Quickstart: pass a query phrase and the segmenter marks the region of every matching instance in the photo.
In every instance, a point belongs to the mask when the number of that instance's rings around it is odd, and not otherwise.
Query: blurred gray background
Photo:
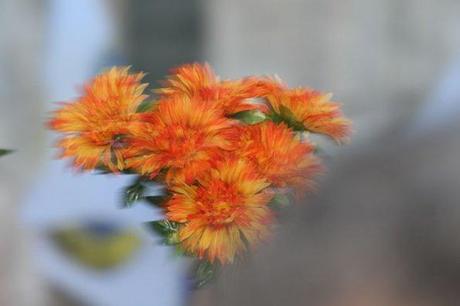
[[[15,153],[0,160],[0,305],[71,305],[76,302],[91,305],[125,305],[134,295],[136,305],[180,305],[186,298],[182,274],[187,263],[170,260],[167,251],[146,239],[139,255],[118,271],[104,275],[83,271],[62,256],[47,239],[46,234],[52,228],[76,219],[103,218],[134,228],[157,213],[140,206],[129,212],[117,210],[117,190],[126,182],[120,179],[103,179],[72,173],[65,162],[54,160],[53,135],[45,130],[44,123],[57,102],[71,99],[78,94],[77,87],[104,67],[121,64],[133,65],[133,69],[149,72],[147,78],[154,89],[170,67],[192,61],[208,61],[222,78],[239,77],[251,74],[276,74],[293,86],[304,85],[334,93],[334,98],[342,103],[345,114],[354,121],[353,142],[343,150],[327,145],[330,154],[354,157],[375,147],[385,135],[410,135],[415,138],[426,131],[454,120],[459,113],[460,53],[460,2],[456,0],[335,0],[139,0],[133,1],[113,0],[0,0],[0,147],[16,149]]]

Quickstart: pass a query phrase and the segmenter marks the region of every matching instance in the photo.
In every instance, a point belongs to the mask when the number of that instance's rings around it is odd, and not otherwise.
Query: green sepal
[[[148,178],[141,176],[137,176],[131,185],[124,188],[122,196],[122,207],[126,208],[131,207],[137,202],[144,200],[144,203],[151,205],[151,206],[162,207],[165,202],[169,198],[170,194],[166,192],[167,194],[157,195],[151,191],[152,184],[156,185],[160,184],[157,181],[148,179]]]
[[[101,175],[110,174],[114,172],[109,169],[109,168],[104,165],[100,164],[101,165],[97,165],[94,169],[96,172],[95,174]]]
[[[237,114],[232,115],[232,118],[236,119],[246,124],[253,125],[251,124],[256,124],[264,121],[268,119],[267,118],[265,114],[258,110],[247,110],[249,111],[244,111],[236,113]]]
[[[145,224],[149,230],[157,234],[162,238],[162,242],[167,245],[175,245],[180,242],[178,230],[180,224],[176,222],[167,220],[159,220],[155,221],[146,222]]]
[[[280,210],[284,208],[289,206],[291,202],[289,195],[282,193],[278,193],[272,198],[268,205],[273,209],[276,210]]]
[[[100,175],[111,174],[115,172],[113,171],[103,164],[101,164],[103,163],[99,164],[93,169],[97,172],[94,174]],[[117,173],[125,174],[129,175],[136,174],[136,172],[132,170],[126,169],[118,172]]]
[[[175,245],[179,244],[180,241],[179,234],[176,230],[176,232],[171,233],[166,237],[164,239],[163,243],[167,245]]]
[[[13,150],[4,149],[0,149],[0,157],[6,155],[7,155],[13,152]]]
[[[215,279],[220,269],[220,267],[218,264],[212,263],[206,260],[198,260],[193,268],[192,273],[192,278],[193,286],[196,290],[202,288],[207,285],[211,281]]]
[[[283,105],[282,104],[279,108],[279,113],[277,113],[273,109],[271,113],[266,116],[275,123],[279,124],[280,123],[285,123],[287,126],[295,131],[302,131],[300,132],[306,131],[305,127],[304,126],[301,122],[297,121],[294,114],[293,114],[291,110]]]
[[[152,110],[153,107],[155,103],[155,101],[151,100],[147,100],[149,101],[144,101],[137,107],[136,112],[139,113],[144,113]]]
[[[122,203],[123,207],[131,207],[138,201],[143,198],[145,187],[141,182],[141,178],[138,178],[134,183],[126,187],[123,191]]]
[[[185,251],[180,244],[176,244],[174,250],[174,254],[177,258],[178,257],[190,256],[190,254]]]

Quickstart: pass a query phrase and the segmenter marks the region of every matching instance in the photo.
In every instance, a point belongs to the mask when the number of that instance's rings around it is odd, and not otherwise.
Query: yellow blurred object
[[[88,267],[99,270],[104,270],[113,268],[129,260],[140,246],[141,242],[140,238],[132,231],[125,229],[118,229],[114,224],[96,223],[90,223],[85,226],[64,228],[54,231],[52,235],[54,242],[67,254],[80,263]]]

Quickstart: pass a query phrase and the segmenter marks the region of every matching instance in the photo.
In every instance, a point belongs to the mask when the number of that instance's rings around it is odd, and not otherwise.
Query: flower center
[[[229,186],[222,182],[215,182],[209,186],[200,188],[198,192],[197,199],[199,204],[200,214],[206,216],[208,224],[216,227],[220,227],[233,222],[239,215],[241,210],[241,195],[231,186]]]
[[[186,130],[181,127],[176,127],[178,128],[170,129],[161,137],[164,141],[161,145],[167,153],[174,162],[174,167],[184,167],[188,162],[197,158],[204,145],[204,136],[202,132],[193,130],[190,129]]]
[[[126,145],[126,138],[125,136],[121,134],[118,134],[114,136],[112,140],[111,147],[114,149],[121,149],[125,147]]]

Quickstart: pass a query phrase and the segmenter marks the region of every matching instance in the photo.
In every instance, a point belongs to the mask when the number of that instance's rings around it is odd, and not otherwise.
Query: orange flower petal
[[[83,95],[75,101],[64,103],[61,108],[55,111],[52,118],[48,123],[51,128],[65,134],[64,139],[57,144],[64,150],[63,157],[74,157],[74,166],[86,170],[94,169],[100,163],[115,171],[124,169],[123,153],[126,148],[126,135],[130,124],[138,120],[137,107],[148,96],[142,95],[147,85],[141,83],[143,73],[129,74],[127,67],[114,67],[108,71],[95,77],[84,89]]]
[[[182,223],[179,233],[182,247],[187,251],[201,258],[206,258],[212,262],[217,260],[223,264],[232,262],[234,258],[245,250],[247,241],[254,244],[267,237],[273,220],[271,210],[266,206],[273,195],[267,190],[260,187],[247,187],[252,185],[268,187],[268,183],[264,182],[251,166],[241,159],[225,159],[217,164],[215,168],[205,174],[196,187],[185,184],[174,188],[174,195],[166,205],[167,211],[166,217],[170,220]]]

